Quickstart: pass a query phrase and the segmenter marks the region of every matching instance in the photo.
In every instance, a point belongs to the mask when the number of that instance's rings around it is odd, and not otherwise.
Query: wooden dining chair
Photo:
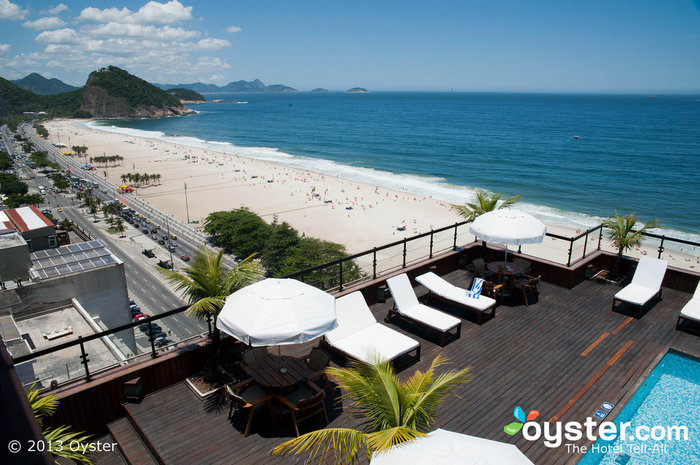
[[[522,277],[513,281],[513,290],[518,290],[522,292],[523,298],[526,306],[529,305],[528,297],[534,290],[535,296],[539,296],[539,291],[538,287],[540,280],[541,276],[534,277],[527,275],[523,274]]]
[[[279,413],[290,413],[295,432],[297,437],[300,435],[299,431],[298,424],[322,412],[327,426],[329,421],[325,404],[325,391],[321,389],[312,382],[306,381],[296,390],[289,394],[278,394],[277,398],[280,404],[280,409]]]
[[[331,358],[328,352],[318,347],[313,347],[309,355],[305,360],[309,369],[313,372],[307,376],[308,380],[322,379],[330,391],[331,385],[328,376],[326,373],[326,368],[330,365]]]
[[[234,385],[225,385],[225,391],[230,403],[228,418],[230,419],[234,411],[237,411],[247,419],[244,435],[246,438],[249,434],[255,411],[266,405],[272,422],[272,406],[271,401],[276,395],[266,393],[261,387],[256,384],[251,377]]]
[[[242,362],[249,368],[253,368],[265,359],[269,354],[266,347],[253,347],[246,350],[242,355]]]

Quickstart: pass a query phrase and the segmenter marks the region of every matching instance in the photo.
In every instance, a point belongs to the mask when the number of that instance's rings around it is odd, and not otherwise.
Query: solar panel
[[[32,259],[34,266],[34,270],[39,276],[46,277],[50,277],[83,271],[111,264],[117,263],[103,242],[96,240],[87,242],[71,244],[54,249],[36,252],[32,255]]]

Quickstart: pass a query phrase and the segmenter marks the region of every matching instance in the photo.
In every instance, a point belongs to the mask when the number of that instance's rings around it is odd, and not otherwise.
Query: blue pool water
[[[688,440],[667,439],[642,441],[628,439],[624,442],[619,438],[613,441],[604,441],[599,439],[578,465],[679,465],[700,464],[700,362],[674,353],[667,353],[615,419],[614,423],[619,426],[622,422],[629,422],[632,431],[639,426],[647,426],[651,428],[657,425],[665,427],[684,425],[688,427]],[[606,453],[601,452],[603,448],[607,448]]]

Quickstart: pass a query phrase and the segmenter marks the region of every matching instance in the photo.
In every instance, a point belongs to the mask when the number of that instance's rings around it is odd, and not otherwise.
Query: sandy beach
[[[123,185],[121,174],[136,173],[161,174],[159,182],[137,188],[135,194],[154,207],[185,223],[189,217],[191,227],[201,228],[204,219],[210,212],[247,207],[268,221],[287,222],[300,233],[344,244],[348,253],[356,253],[463,221],[448,203],[417,195],[289,167],[281,164],[162,141],[86,128],[77,120],[54,120],[44,124],[48,130],[50,142],[88,146],[87,158],[105,155],[120,155],[125,159],[116,166],[102,167],[96,163],[97,172],[116,186]],[[542,244],[522,246],[523,253],[566,264],[569,242],[547,237]],[[672,252],[663,256],[671,265],[689,269],[700,269],[700,258]],[[451,247],[453,237],[450,230],[436,237],[435,251]],[[548,225],[549,232],[569,237],[577,235],[575,229]],[[656,246],[649,244],[629,254],[657,256]],[[465,227],[457,243],[467,243],[474,240]],[[584,239],[575,244],[573,257],[581,257]],[[598,246],[598,235],[589,237],[588,251]],[[396,262],[399,252],[391,249],[384,258]],[[609,240],[602,238],[603,249],[613,250]],[[418,254],[427,251],[427,242],[424,251],[418,252],[416,243],[411,252]]]

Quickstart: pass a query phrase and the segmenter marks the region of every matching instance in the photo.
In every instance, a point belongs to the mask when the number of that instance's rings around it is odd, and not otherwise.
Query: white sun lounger
[[[482,325],[484,315],[491,317],[495,316],[496,300],[487,296],[480,295],[479,298],[473,298],[467,295],[467,290],[453,285],[434,273],[429,272],[415,278],[417,282],[426,287],[429,291],[431,296],[445,302],[463,307],[477,314],[477,324]]]
[[[683,319],[691,320],[697,323],[700,322],[700,283],[699,283],[692,298],[682,309],[679,315],[677,325],[677,329],[679,328]]]
[[[415,351],[415,358],[417,362],[420,358],[420,344],[415,340],[399,332],[389,328],[377,322],[368,306],[361,292],[357,291],[336,299],[337,327],[324,335],[325,343],[330,347],[348,357],[367,363],[372,363],[379,359],[383,361],[393,362],[400,356]]]
[[[637,317],[641,317],[643,308],[657,295],[660,301],[662,297],[661,285],[668,265],[666,261],[645,256],[641,256],[635,272],[632,281],[615,295],[613,300],[612,309],[619,308],[618,300],[621,303],[626,303],[638,308]]]
[[[445,336],[455,329],[454,337],[459,339],[461,332],[461,320],[453,316],[419,303],[407,275],[404,273],[388,279],[387,283],[394,301],[394,306],[387,316],[387,320],[395,315],[413,323],[422,325],[440,333],[440,345],[445,345]]]

